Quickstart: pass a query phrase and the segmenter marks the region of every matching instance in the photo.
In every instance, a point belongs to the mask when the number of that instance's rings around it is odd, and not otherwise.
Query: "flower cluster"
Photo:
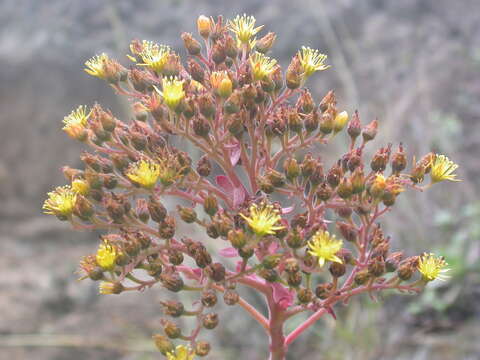
[[[131,100],[134,119],[124,122],[99,105],[79,107],[64,119],[64,131],[71,137],[86,144],[93,150],[82,154],[83,169],[64,168],[64,173],[70,184],[50,192],[44,206],[45,212],[71,223],[74,228],[104,231],[97,251],[84,257],[79,264],[82,277],[98,281],[100,294],[117,294],[159,286],[164,288],[162,333],[153,335],[154,343],[167,359],[188,360],[209,354],[210,344],[200,339],[203,330],[213,330],[221,320],[215,310],[219,295],[227,305],[238,305],[262,325],[270,338],[271,359],[284,359],[289,345],[324,314],[334,314],[334,307],[355,295],[393,289],[404,292],[418,292],[430,281],[444,278],[447,265],[443,258],[427,253],[420,256],[406,256],[403,251],[391,251],[390,236],[385,236],[378,219],[390,210],[405,190],[422,190],[442,181],[456,181],[456,165],[443,155],[429,153],[410,166],[403,145],[381,147],[368,159],[365,150],[376,136],[378,128],[377,119],[363,126],[357,111],[352,115],[338,107],[335,92],[329,91],[317,103],[304,84],[314,73],[328,69],[326,55],[307,47],[301,47],[284,72],[276,60],[266,55],[274,44],[276,34],[270,33],[256,40],[263,26],[255,26],[255,17],[243,15],[229,21],[200,16],[197,23],[202,42],[189,33],[182,34],[188,58],[185,62],[170,47],[149,41],[132,41],[129,70],[103,53],[86,62],[86,72],[108,82],[117,93]],[[332,164],[325,163],[319,155],[325,146],[342,136],[348,137],[349,145],[344,154]],[[249,289],[263,294],[269,309],[268,317],[246,302],[241,295]],[[309,313],[310,317],[289,335],[283,335],[283,323],[299,313]],[[174,294],[182,291],[196,292],[198,298],[190,304],[181,303]],[[188,141],[196,151],[188,154],[177,147]],[[190,328],[176,319],[183,316],[194,319]],[[180,221],[188,225],[190,230],[182,233],[177,225]],[[430,183],[421,184],[430,176]]]

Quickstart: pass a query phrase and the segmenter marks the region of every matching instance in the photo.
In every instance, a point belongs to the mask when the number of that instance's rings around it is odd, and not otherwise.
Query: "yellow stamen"
[[[312,238],[308,243],[308,253],[318,258],[319,265],[322,266],[324,265],[326,261],[330,261],[340,263],[343,261],[336,255],[341,249],[343,244],[343,240],[336,239],[335,235],[330,235],[328,231],[319,230]]]

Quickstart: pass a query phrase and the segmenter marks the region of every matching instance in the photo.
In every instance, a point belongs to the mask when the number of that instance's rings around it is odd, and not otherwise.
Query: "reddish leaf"
[[[294,298],[294,292],[290,290],[282,285],[278,283],[273,283],[271,285],[273,292],[273,296],[275,303],[277,303],[282,309],[286,309],[293,304]]]
[[[230,247],[219,250],[219,253],[221,256],[229,258],[238,257],[238,252],[235,248],[231,247]]]

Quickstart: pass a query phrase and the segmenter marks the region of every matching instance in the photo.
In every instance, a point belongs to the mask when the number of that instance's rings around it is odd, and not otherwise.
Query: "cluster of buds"
[[[199,41],[190,33],[181,34],[188,56],[186,63],[170,47],[149,41],[133,41],[130,46],[132,65],[128,70],[104,53],[86,62],[87,73],[107,81],[117,93],[131,100],[134,119],[125,123],[97,104],[90,109],[82,105],[64,119],[64,131],[71,137],[88,145],[93,151],[81,154],[85,169],[63,168],[69,184],[49,192],[44,211],[72,224],[73,228],[104,231],[98,250],[82,259],[80,266],[82,277],[99,282],[100,294],[117,294],[159,286],[164,288],[166,298],[161,304],[163,333],[152,336],[158,348],[168,359],[191,359],[209,354],[210,344],[200,339],[202,331],[217,328],[220,318],[214,307],[220,302],[241,307],[264,327],[270,339],[270,359],[284,359],[290,343],[326,313],[334,316],[334,304],[345,303],[354,295],[392,289],[404,292],[418,292],[430,281],[444,278],[446,264],[443,258],[429,253],[418,256],[405,256],[402,251],[390,251],[390,241],[378,223],[380,217],[391,209],[400,194],[407,189],[422,190],[444,180],[456,181],[456,165],[443,155],[429,153],[409,167],[403,144],[382,146],[369,161],[364,155],[365,146],[377,136],[377,119],[363,126],[357,111],[351,116],[337,105],[335,93],[331,90],[317,104],[305,85],[309,77],[328,68],[325,55],[306,47],[299,49],[284,73],[276,60],[267,56],[276,38],[272,32],[256,39],[263,26],[255,26],[255,17],[243,15],[229,21],[202,16],[198,18]],[[324,163],[318,153],[342,134],[350,139],[347,151],[333,165]],[[269,310],[268,317],[244,300],[240,293],[246,289],[259,292],[265,297]],[[289,335],[283,335],[283,323],[299,313],[310,313],[310,317]],[[197,300],[188,306],[172,294],[183,291],[198,293]],[[198,149],[199,157],[179,150],[176,139],[183,139]],[[190,329],[180,326],[189,323],[176,321],[180,316],[194,319]],[[189,225],[188,234],[177,233],[179,221]]]

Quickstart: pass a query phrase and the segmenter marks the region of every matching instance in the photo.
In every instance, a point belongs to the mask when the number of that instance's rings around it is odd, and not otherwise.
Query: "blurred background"
[[[83,62],[98,52],[106,52],[127,66],[126,52],[133,37],[171,45],[185,56],[179,36],[182,31],[196,32],[195,20],[199,14],[232,17],[239,12],[253,15],[278,37],[272,53],[285,68],[301,44],[317,48],[328,55],[333,68],[309,79],[314,98],[319,101],[329,88],[336,91],[340,105],[351,113],[358,108],[364,124],[378,116],[381,131],[372,148],[402,141],[409,153],[422,155],[431,150],[444,153],[460,165],[461,184],[437,184],[430,192],[404,195],[386,221],[385,232],[393,236],[394,248],[404,247],[409,256],[430,249],[445,256],[453,269],[449,283],[433,284],[419,297],[397,295],[380,298],[377,304],[367,297],[354,299],[348,308],[337,306],[338,321],[326,317],[294,345],[289,359],[355,359],[480,360],[480,244],[480,33],[480,2],[476,0],[365,0],[227,1],[219,0],[1,0],[0,9],[0,359],[76,360],[81,359],[158,359],[149,336],[159,329],[160,289],[119,296],[99,296],[94,282],[78,282],[74,273],[81,256],[97,249],[97,235],[70,231],[67,225],[40,213],[46,191],[65,182],[59,168],[66,164],[78,168],[80,147],[61,131],[61,119],[79,105],[99,102],[120,118],[130,117],[127,106],[104,82],[83,73]],[[263,359],[266,343],[262,330],[238,309],[221,311],[221,328],[209,336],[214,345],[210,359]],[[327,161],[335,155],[334,150],[323,155]]]

